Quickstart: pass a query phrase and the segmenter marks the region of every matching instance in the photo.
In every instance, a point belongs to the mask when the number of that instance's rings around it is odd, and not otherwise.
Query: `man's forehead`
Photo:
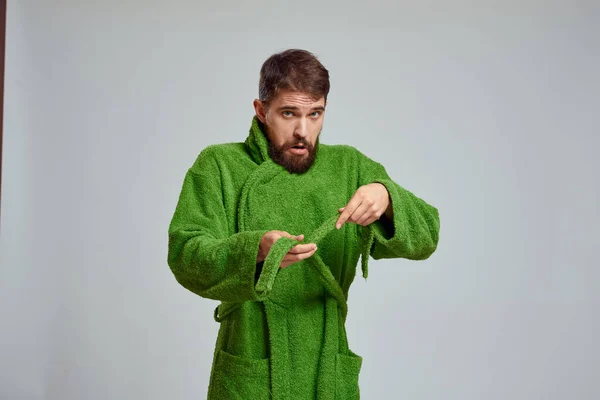
[[[282,91],[273,99],[272,104],[278,108],[286,107],[293,108],[324,108],[325,104],[325,100],[323,96],[319,99],[314,99],[310,94],[296,91],[286,90]]]

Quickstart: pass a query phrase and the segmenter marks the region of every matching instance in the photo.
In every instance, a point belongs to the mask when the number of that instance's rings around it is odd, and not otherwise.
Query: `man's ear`
[[[266,120],[266,109],[265,105],[261,100],[257,99],[255,99],[253,103],[256,115],[260,121],[264,124]]]

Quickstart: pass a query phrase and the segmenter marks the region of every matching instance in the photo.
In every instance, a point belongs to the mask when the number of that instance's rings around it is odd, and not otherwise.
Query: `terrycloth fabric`
[[[255,116],[245,143],[230,143],[210,146],[202,151],[187,173],[169,231],[168,263],[177,281],[186,288],[200,296],[221,301],[213,317],[221,323],[216,343],[208,394],[209,400],[260,399],[359,399],[358,377],[363,359],[350,350],[346,335],[347,296],[360,257],[363,276],[367,277],[369,255],[375,259],[400,257],[415,260],[426,260],[437,248],[440,227],[438,210],[391,180],[384,167],[350,146],[321,144],[314,164],[306,174],[291,174],[268,157],[266,139]],[[393,222],[383,218],[366,227],[347,222],[339,231],[335,227],[339,208],[345,206],[359,186],[380,181],[388,190],[392,200]],[[314,256],[283,269],[278,266],[287,251],[298,242],[287,238],[280,239],[272,247],[264,262],[257,266],[256,259],[261,238],[269,230],[283,230],[295,235],[305,234],[304,243],[317,243],[318,249]]]

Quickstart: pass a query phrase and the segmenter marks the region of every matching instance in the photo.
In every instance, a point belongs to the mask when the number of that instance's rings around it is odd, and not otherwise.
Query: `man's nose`
[[[293,135],[299,138],[306,138],[308,135],[308,123],[305,118],[301,118],[298,123],[296,127]]]

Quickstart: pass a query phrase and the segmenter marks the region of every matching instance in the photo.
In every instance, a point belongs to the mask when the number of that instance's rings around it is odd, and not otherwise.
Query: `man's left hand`
[[[366,226],[379,219],[385,213],[390,219],[392,216],[392,208],[389,194],[385,186],[380,183],[372,183],[359,187],[346,206],[338,210],[341,214],[336,224],[336,228],[340,229],[345,222],[350,222]]]

